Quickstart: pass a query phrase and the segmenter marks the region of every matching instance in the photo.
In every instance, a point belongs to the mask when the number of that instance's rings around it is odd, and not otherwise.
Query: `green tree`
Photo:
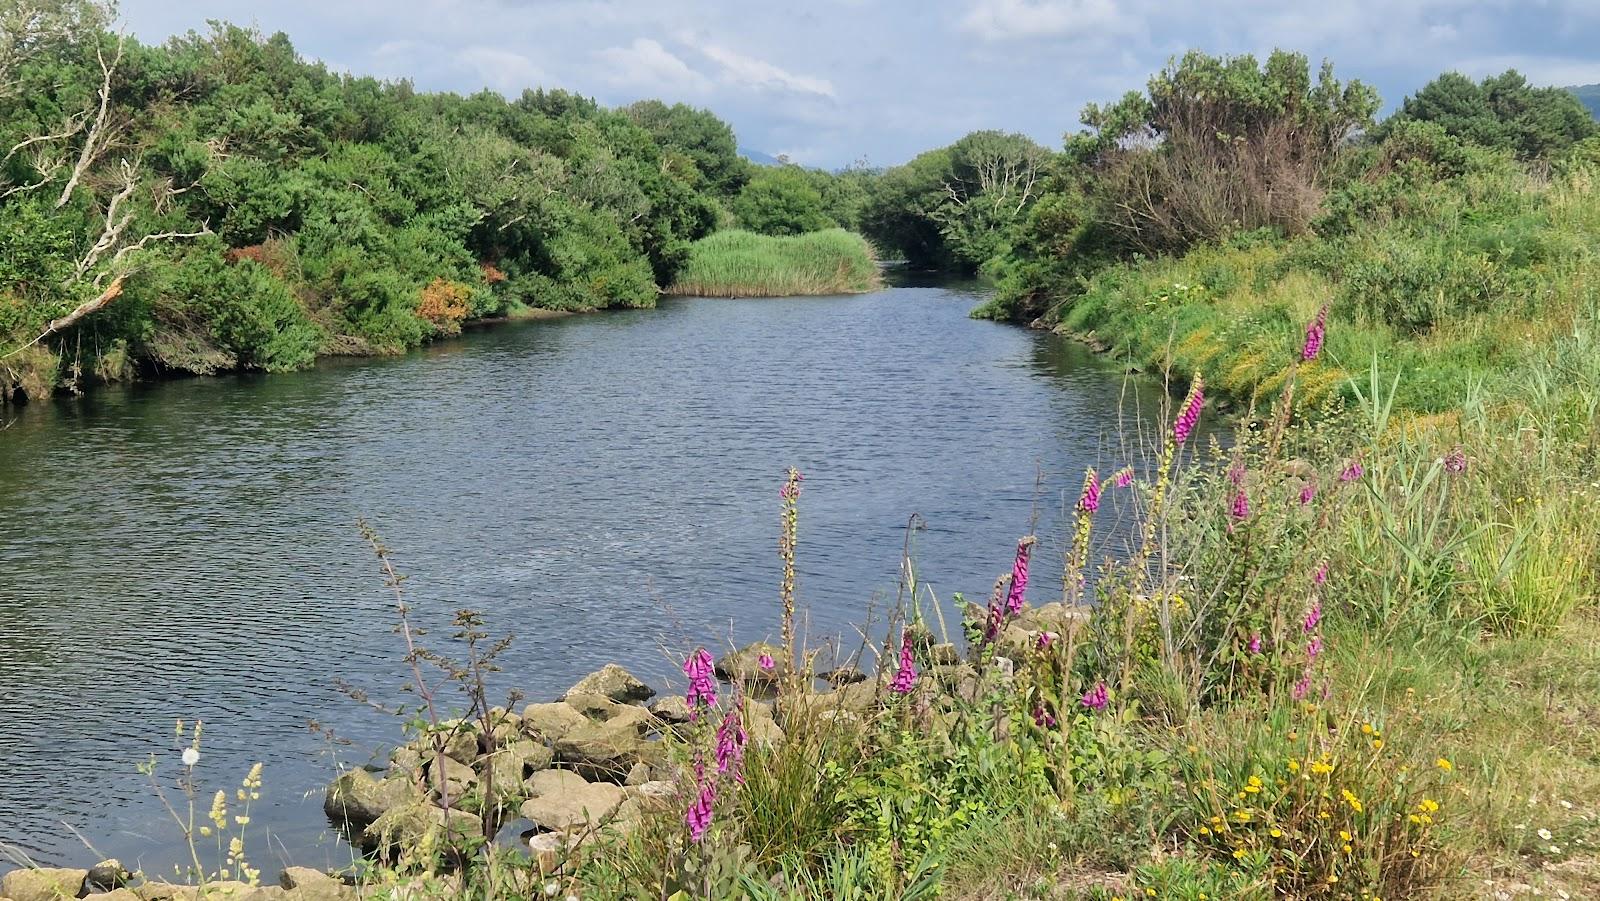
[[[1564,88],[1531,86],[1516,69],[1476,82],[1457,72],[1448,72],[1435,79],[1409,98],[1375,133],[1375,138],[1384,139],[1399,123],[1410,121],[1435,122],[1448,134],[1485,147],[1509,150],[1522,159],[1549,159],[1560,155],[1574,144],[1600,132],[1600,124],[1578,98]]]
[[[773,235],[796,235],[835,226],[823,211],[823,198],[803,168],[791,166],[759,167],[730,205],[730,209],[742,227],[759,233]]]

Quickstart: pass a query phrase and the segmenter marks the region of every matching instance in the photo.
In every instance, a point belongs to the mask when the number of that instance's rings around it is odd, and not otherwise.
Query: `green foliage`
[[[1476,83],[1458,72],[1446,72],[1403,101],[1401,107],[1375,131],[1374,136],[1381,139],[1402,122],[1435,122],[1448,134],[1474,144],[1495,149],[1510,150],[1523,159],[1553,159],[1575,144],[1600,132],[1600,124],[1573,93],[1564,88],[1532,86],[1514,69]]]
[[[836,226],[823,212],[823,197],[805,171],[795,165],[757,168],[729,207],[742,228],[762,234],[779,236],[798,235]]]
[[[735,195],[747,176],[730,128],[707,111],[649,101],[615,111],[563,91],[529,91],[510,103],[497,94],[418,94],[406,83],[340,76],[299,57],[286,37],[223,24],[152,48],[109,35],[109,10],[87,3],[60,3],[17,23],[19,39],[0,48],[18,77],[0,87],[0,134],[9,146],[35,137],[0,170],[0,188],[16,190],[0,201],[0,353],[23,344],[119,275],[129,275],[123,299],[45,339],[42,366],[59,343],[109,349],[105,365],[85,359],[84,371],[126,375],[145,359],[170,369],[210,372],[233,367],[283,369],[305,366],[319,353],[395,352],[458,329],[458,317],[494,316],[514,307],[584,310],[649,305],[689,260],[691,244],[714,230],[723,200]],[[101,77],[95,46],[115,64],[109,101],[115,128],[93,138],[87,171],[55,210],[71,165],[89,138],[87,128],[51,137],[62,121],[93,120]],[[445,307],[425,309],[424,289],[441,280],[450,286]],[[172,259],[172,271],[134,272],[139,260]],[[127,220],[114,230],[105,213],[114,202]],[[79,342],[73,330],[91,329],[95,342]]]
[[[677,295],[726,297],[767,297],[861,293],[874,290],[881,284],[881,276],[871,248],[860,236],[838,228],[795,236],[777,237],[732,230],[719,232],[694,243],[688,263],[666,293]]]

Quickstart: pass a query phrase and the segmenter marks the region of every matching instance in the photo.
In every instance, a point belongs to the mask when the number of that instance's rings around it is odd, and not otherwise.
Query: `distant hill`
[[[1596,118],[1600,120],[1600,84],[1567,87],[1567,90],[1575,95],[1590,111]]]
[[[739,155],[752,162],[758,165],[769,166],[775,166],[782,165],[782,161],[771,155],[757,150],[741,147],[738,150]]]

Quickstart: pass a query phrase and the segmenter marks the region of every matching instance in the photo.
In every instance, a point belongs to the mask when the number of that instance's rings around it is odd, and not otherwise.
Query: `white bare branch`
[[[102,70],[102,81],[100,89],[98,110],[93,123],[86,136],[77,162],[55,205],[56,210],[65,206],[79,182],[98,157],[106,141],[106,122],[110,107],[111,87],[115,70],[122,57],[125,45],[125,35],[119,33],[115,56],[108,65],[102,51],[97,44],[96,56]]]

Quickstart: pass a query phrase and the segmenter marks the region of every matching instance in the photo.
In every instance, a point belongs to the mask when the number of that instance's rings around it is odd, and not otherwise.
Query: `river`
[[[1062,498],[1075,496],[1085,465],[1119,465],[1109,441],[1120,411],[1155,404],[1155,386],[1129,384],[1111,363],[1060,337],[967,318],[979,297],[966,286],[905,283],[868,296],[763,300],[665,299],[657,309],[502,324],[398,358],[331,361],[306,372],[181,380],[116,387],[8,411],[0,440],[0,840],[43,864],[88,865],[101,854],[170,874],[177,832],[138,765],[155,755],[157,780],[181,808],[173,721],[203,718],[199,816],[217,787],[233,790],[253,761],[264,761],[264,793],[251,818],[272,835],[250,853],[257,867],[348,865],[351,852],[333,838],[320,812],[320,792],[338,760],[358,764],[399,733],[396,721],[346,696],[337,680],[392,703],[406,678],[391,600],[355,523],[365,517],[390,545],[412,601],[443,646],[451,610],[480,609],[492,631],[515,634],[496,685],[545,700],[603,662],[620,662],[662,687],[682,649],[777,634],[779,490],[786,466],[803,470],[797,591],[813,635],[851,635],[870,605],[892,600],[907,519],[915,511],[928,523],[915,540],[920,571],[954,618],[952,592],[982,599],[1038,516],[1034,598],[1059,595]],[[335,728],[337,741],[307,727],[312,721]]]

